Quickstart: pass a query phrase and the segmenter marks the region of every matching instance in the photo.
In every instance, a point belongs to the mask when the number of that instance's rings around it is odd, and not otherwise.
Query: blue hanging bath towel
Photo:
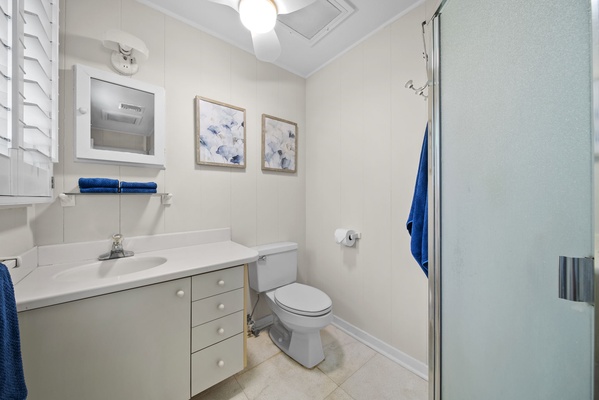
[[[0,351],[0,399],[7,400],[24,400],[27,396],[27,389],[25,383],[21,354],[19,329],[16,305],[13,286],[9,271],[5,265],[0,262],[0,285],[1,289],[0,298],[0,336],[2,340]]]
[[[80,188],[119,188],[119,180],[104,178],[80,178],[78,182]]]
[[[126,188],[147,189],[157,189],[157,184],[154,182],[128,182],[122,181],[120,185],[121,189]]]
[[[428,278],[428,195],[427,191],[428,187],[428,146],[427,142],[428,132],[428,124],[425,132],[417,175],[412,204],[406,227],[411,236],[411,253]]]

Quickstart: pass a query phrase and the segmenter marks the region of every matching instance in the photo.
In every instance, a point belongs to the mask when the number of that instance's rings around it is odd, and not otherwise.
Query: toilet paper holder
[[[351,229],[339,228],[335,230],[335,240],[337,244],[341,244],[348,247],[354,247],[356,240],[361,238],[361,233],[357,231]]]
[[[361,237],[361,232],[354,232],[350,234],[349,237],[352,240],[360,239]]]

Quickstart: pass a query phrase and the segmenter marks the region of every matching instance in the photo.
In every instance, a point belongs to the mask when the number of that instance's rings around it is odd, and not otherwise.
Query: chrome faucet
[[[120,258],[129,257],[134,255],[134,252],[125,250],[124,251],[122,243],[123,237],[121,234],[114,234],[112,237],[113,241],[111,250],[107,253],[102,254],[97,258],[101,261]]]

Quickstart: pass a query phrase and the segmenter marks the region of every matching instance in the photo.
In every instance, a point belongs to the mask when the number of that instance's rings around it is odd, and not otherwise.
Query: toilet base
[[[293,359],[307,368],[313,368],[325,359],[319,330],[308,332],[289,331],[275,314],[274,321],[269,330],[269,335],[274,344]]]

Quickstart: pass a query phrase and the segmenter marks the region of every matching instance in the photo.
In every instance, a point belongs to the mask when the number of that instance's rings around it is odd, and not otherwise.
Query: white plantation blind
[[[23,62],[19,66],[23,72],[23,85],[18,87],[23,98],[23,109],[20,122],[22,129],[22,149],[25,150],[24,157],[25,162],[43,168],[51,166],[52,162],[57,162],[58,157],[57,150],[57,97],[58,46],[57,39],[58,32],[56,28],[58,15],[57,8],[50,0],[23,0],[23,16],[24,20],[23,37]]]
[[[9,204],[26,204],[49,201],[52,197],[52,185],[53,163],[58,162],[58,36],[59,0],[0,0],[0,205]]]
[[[7,0],[0,0],[0,156],[9,156],[9,152],[13,144],[9,113],[11,105],[11,66],[12,54],[11,50],[12,34],[12,4]]]

